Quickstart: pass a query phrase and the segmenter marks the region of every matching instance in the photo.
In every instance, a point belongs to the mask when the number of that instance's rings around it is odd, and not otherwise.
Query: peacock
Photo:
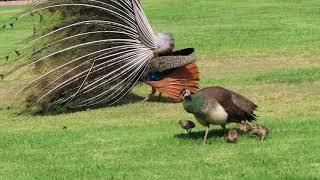
[[[141,4],[139,0],[43,0],[32,5],[30,9],[16,17],[2,28],[14,27],[16,23],[23,20],[27,17],[32,17],[34,25],[34,34],[13,51],[18,58],[13,63],[10,69],[4,75],[5,79],[24,77],[24,86],[17,93],[24,98],[28,109],[41,112],[53,112],[68,109],[88,108],[93,106],[108,105],[113,105],[128,94],[137,83],[142,82],[152,87],[152,95],[157,91],[176,101],[180,101],[180,93],[182,89],[187,88],[194,94],[198,89],[199,72],[195,63],[196,59],[193,48],[175,50],[175,39],[171,33],[154,33],[146,17]],[[7,62],[10,56],[5,56]]]
[[[215,125],[221,125],[224,130],[226,130],[225,126],[229,123],[240,123],[243,121],[247,121],[251,122],[256,120],[256,116],[254,112],[258,106],[253,102],[239,94],[230,90],[217,86],[203,88],[193,95],[191,93],[188,89],[184,89],[181,93],[181,97],[184,99],[183,104],[184,109],[189,113],[193,114],[198,122],[205,127],[205,135],[203,141],[204,145],[206,142],[210,124]]]

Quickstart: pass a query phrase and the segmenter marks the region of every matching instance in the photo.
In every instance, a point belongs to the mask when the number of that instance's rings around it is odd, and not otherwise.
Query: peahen
[[[187,88],[181,92],[181,97],[184,99],[183,104],[184,108],[188,113],[192,113],[195,117],[198,122],[205,127],[205,135],[203,141],[205,144],[206,142],[210,124],[215,125],[221,125],[225,131],[226,124],[231,123],[240,123],[243,121],[247,121],[251,122],[256,120],[256,116],[254,112],[257,108],[256,104],[239,94],[230,90],[221,87],[215,86],[202,89],[193,95],[192,96],[190,92]]]
[[[14,68],[5,74],[5,78],[20,77],[25,77],[27,83],[19,93],[25,97],[28,109],[35,109],[41,112],[58,111],[65,108],[72,109],[82,108],[100,105],[112,105],[127,95],[138,82],[143,82],[151,86],[152,88],[179,102],[180,93],[182,89],[187,88],[194,94],[198,89],[199,72],[195,63],[194,49],[192,48],[174,51],[174,37],[169,33],[154,33],[145,15],[139,0],[57,0],[53,1],[45,0],[33,5],[28,11],[15,18],[8,24],[12,27],[27,16],[31,16],[34,23],[34,35],[25,44],[13,51],[20,58],[13,64]],[[37,19],[40,25],[36,25]],[[7,61],[10,56],[6,56]],[[10,26],[2,26],[5,28]]]

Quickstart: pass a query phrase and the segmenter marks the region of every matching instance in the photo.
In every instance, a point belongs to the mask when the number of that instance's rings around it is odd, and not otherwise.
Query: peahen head
[[[183,100],[190,98],[191,92],[187,89],[183,89],[180,93],[180,98]]]
[[[156,53],[159,55],[167,55],[173,52],[174,46],[174,38],[172,34],[170,33],[158,33],[156,37],[156,46],[157,44]]]

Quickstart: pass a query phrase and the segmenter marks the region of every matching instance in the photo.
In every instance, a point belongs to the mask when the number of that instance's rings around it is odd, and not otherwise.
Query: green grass
[[[157,30],[174,32],[179,47],[194,46],[201,52],[208,52],[221,55],[236,54],[260,54],[290,53],[297,54],[309,52],[315,53],[319,53],[320,33],[320,22],[315,20],[320,16],[319,9],[320,1],[316,0],[303,1],[299,0],[265,0],[261,1],[255,0],[244,0],[240,1],[234,0],[204,0],[200,1],[188,0],[183,1],[179,0],[162,0],[157,3],[156,0],[146,1],[146,13],[150,15],[151,22],[156,25]]]
[[[173,32],[175,36],[178,47],[195,47],[201,72],[201,86],[221,85],[247,96],[259,105],[259,123],[268,126],[272,132],[263,144],[249,136],[241,136],[237,144],[227,144],[223,138],[221,128],[217,126],[212,128],[208,145],[202,146],[203,128],[198,124],[193,134],[187,137],[177,124],[178,120],[188,118],[194,120],[193,116],[184,111],[181,104],[160,102],[132,103],[115,107],[96,109],[80,112],[49,116],[18,115],[19,107],[11,105],[14,91],[15,82],[0,82],[0,179],[74,179],[78,178],[91,179],[259,179],[320,179],[320,73],[320,21],[319,0],[303,0],[201,0],[143,0],[143,4],[155,30]],[[0,56],[5,55],[25,38],[33,33],[29,21],[19,25],[13,30],[0,31]],[[0,7],[0,24],[23,9],[15,7]],[[138,86],[135,91],[142,95],[148,94],[148,87]],[[6,67],[0,66],[0,73]]]
[[[23,9],[23,7],[18,8],[16,7],[0,7],[0,23],[1,27],[0,34],[0,57],[3,59],[2,57],[5,56],[15,48],[19,43],[20,42],[31,35],[33,31],[31,27],[32,27],[32,25],[30,21],[24,21],[15,25],[14,28],[15,29],[14,34],[10,33],[12,31],[10,26],[8,24],[5,30],[2,29],[2,24],[8,23],[16,14],[20,13]]]
[[[212,83],[219,84],[250,84],[259,82],[264,83],[298,83],[309,82],[318,81],[320,78],[320,68],[305,68],[291,69],[285,68],[285,69],[270,71],[271,72],[258,73],[239,76],[229,75],[222,75],[221,77],[217,77],[205,79],[203,83],[208,84]]]

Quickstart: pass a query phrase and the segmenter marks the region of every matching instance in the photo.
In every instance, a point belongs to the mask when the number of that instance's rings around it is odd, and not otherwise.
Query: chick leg
[[[152,87],[152,92],[141,102],[146,102],[147,101],[156,93],[156,89]]]
[[[209,126],[205,126],[205,135],[203,140],[203,144],[206,144],[208,134],[209,128]]]

